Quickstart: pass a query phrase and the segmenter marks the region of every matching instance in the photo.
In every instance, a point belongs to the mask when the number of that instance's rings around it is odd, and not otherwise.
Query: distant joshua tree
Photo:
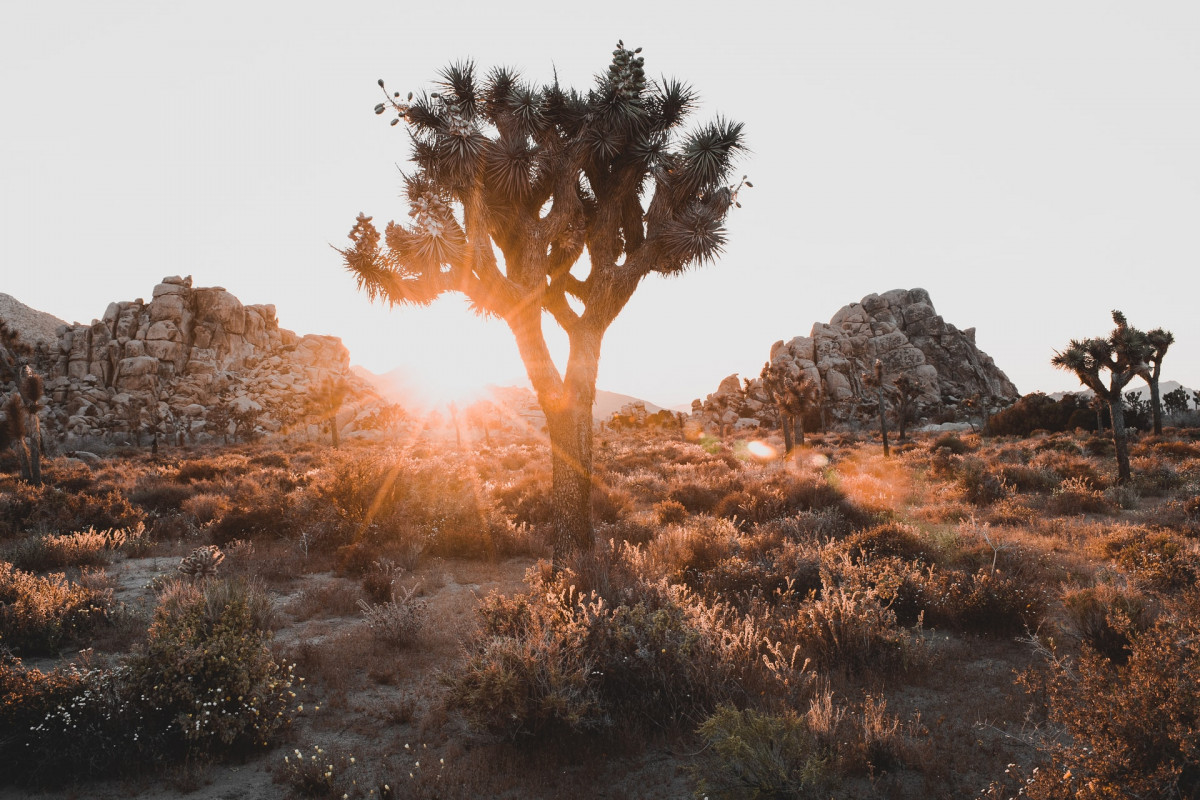
[[[1187,412],[1189,405],[1189,400],[1187,391],[1181,386],[1163,395],[1163,401],[1164,409],[1167,415],[1179,415]]]
[[[866,386],[876,389],[881,436],[884,456],[889,458],[890,454],[886,421],[886,402],[885,398],[886,388],[883,378],[883,367],[881,359],[876,359],[874,366],[874,370],[872,374],[863,373],[863,381]]]
[[[1083,385],[1091,389],[1108,403],[1118,466],[1118,483],[1127,483],[1131,477],[1122,390],[1134,377],[1147,375],[1149,371],[1148,361],[1152,348],[1144,333],[1128,325],[1126,318],[1120,311],[1114,310],[1111,315],[1116,326],[1107,338],[1093,338],[1082,340],[1071,340],[1066,350],[1056,353],[1051,362],[1054,366],[1074,373]],[[1101,375],[1102,370],[1109,373],[1107,386]]]
[[[620,42],[591,90],[575,91],[554,81],[540,86],[503,67],[479,77],[472,62],[455,64],[443,70],[435,92],[415,98],[387,92],[375,112],[395,114],[390,124],[407,124],[416,172],[404,179],[412,224],[390,224],[382,235],[365,214],[358,217],[342,255],[368,297],[394,304],[427,304],[446,292],[462,292],[477,312],[493,315],[509,326],[546,419],[551,446],[554,561],[595,545],[592,515],[593,407],[602,337],[644,279],[653,274],[676,275],[717,258],[726,242],[725,219],[745,181],[730,185],[733,161],[743,148],[741,124],[720,119],[686,133],[680,133],[695,105],[695,93],[679,81],[648,81],[641,55]],[[566,332],[570,351],[563,371],[554,362],[542,329],[548,317]]]
[[[1149,361],[1152,367],[1145,376],[1150,388],[1150,402],[1154,435],[1162,435],[1162,412],[1160,398],[1159,382],[1161,371],[1162,361],[1170,346],[1175,341],[1172,333],[1161,328],[1156,328],[1144,334],[1150,347]]]
[[[23,479],[35,485],[41,484],[41,432],[38,412],[41,408],[44,388],[43,378],[26,365],[22,369],[17,391],[10,394],[4,405],[5,420],[2,438],[17,454]]]
[[[912,419],[916,406],[916,402],[923,390],[919,381],[906,373],[902,373],[894,379],[893,383],[895,396],[897,401],[898,441],[902,442],[906,441],[906,425]]]
[[[805,445],[804,415],[814,408],[818,407],[820,402],[820,392],[816,383],[802,370],[795,375],[789,375],[786,369],[771,362],[766,362],[760,374],[763,388],[775,407],[779,419],[786,452],[791,453],[795,446]]]
[[[351,393],[351,388],[348,382],[342,377],[327,377],[311,390],[310,396],[313,410],[320,420],[328,422],[332,445],[335,449],[339,447],[339,437],[337,421],[337,415],[345,401]]]

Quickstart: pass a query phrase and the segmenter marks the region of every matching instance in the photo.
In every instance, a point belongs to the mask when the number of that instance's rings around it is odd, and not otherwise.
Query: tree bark
[[[1124,421],[1123,402],[1119,391],[1113,391],[1112,396],[1108,398],[1112,425],[1112,435],[1115,447],[1118,466],[1118,483],[1125,484],[1131,480],[1130,460],[1129,456],[1128,443]]]
[[[781,425],[781,430],[784,442],[785,454],[790,454],[794,448],[793,433],[793,419],[788,415],[780,413]]]
[[[29,423],[30,428],[29,443],[29,454],[30,476],[32,484],[38,485],[42,484],[41,469],[41,440],[40,421],[35,411],[31,411]]]
[[[339,448],[339,436],[336,416],[336,412],[331,415],[329,424],[330,426],[331,440],[332,446],[335,450]]]
[[[888,438],[888,432],[886,422],[886,416],[883,390],[881,386],[878,390],[879,414],[884,458],[890,456]]]
[[[799,413],[793,417],[793,437],[796,447],[805,445],[805,435],[803,423],[803,414]]]
[[[1162,416],[1160,399],[1159,380],[1157,365],[1149,381],[1153,427],[1153,433],[1156,435],[1162,435]]]

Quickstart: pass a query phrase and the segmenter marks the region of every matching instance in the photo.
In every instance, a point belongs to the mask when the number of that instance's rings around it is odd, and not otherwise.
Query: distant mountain
[[[430,411],[442,404],[433,400],[418,384],[398,368],[382,374],[376,374],[361,366],[352,366],[352,372],[371,383],[382,397],[406,408]],[[659,406],[632,396],[598,389],[593,411],[593,420],[607,420],[624,405],[637,402],[644,403],[648,414],[661,410]],[[536,409],[536,401],[528,387],[508,387],[488,386],[487,390],[491,400],[507,405],[528,405]]]
[[[40,342],[48,346],[58,347],[57,329],[67,323],[54,315],[29,307],[7,294],[0,293],[0,318],[17,331],[22,339],[33,346]]]
[[[1144,381],[1136,380],[1128,385],[1122,394],[1126,394],[1130,392],[1135,392],[1141,397],[1148,400],[1150,391],[1148,386]],[[1092,390],[1081,386],[1078,390],[1061,391],[1052,393],[1047,396],[1057,401],[1061,399],[1065,394],[1073,394],[1083,397],[1091,397],[1093,394]],[[1178,381],[1160,381],[1160,397],[1182,386]],[[1185,385],[1184,389],[1188,392],[1190,398],[1193,390]]]

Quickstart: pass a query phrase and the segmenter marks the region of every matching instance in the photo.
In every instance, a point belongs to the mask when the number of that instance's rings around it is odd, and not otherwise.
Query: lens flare
[[[770,445],[765,442],[759,440],[755,440],[747,443],[747,450],[752,457],[763,460],[775,458],[777,454],[775,449]]]

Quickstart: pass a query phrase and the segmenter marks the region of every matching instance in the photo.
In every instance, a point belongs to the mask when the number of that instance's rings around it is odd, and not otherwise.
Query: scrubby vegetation
[[[248,763],[263,796],[366,797],[590,796],[603,784],[616,796],[1011,797],[1193,796],[1198,789],[1196,580],[1200,564],[1200,450],[1186,430],[1131,441],[1131,480],[1120,486],[1111,454],[1088,432],[982,439],[973,433],[920,438],[887,459],[871,444],[811,433],[789,458],[756,459],[742,441],[684,440],[669,429],[607,431],[596,447],[596,547],[552,567],[551,464],[541,441],[509,439],[470,451],[448,449],[435,439],[343,447],[227,448],[110,458],[92,471],[45,461],[41,486],[0,474],[0,759],[13,766],[0,779],[23,790],[69,784],[88,794],[100,779],[168,781],[185,788],[224,763]]]

